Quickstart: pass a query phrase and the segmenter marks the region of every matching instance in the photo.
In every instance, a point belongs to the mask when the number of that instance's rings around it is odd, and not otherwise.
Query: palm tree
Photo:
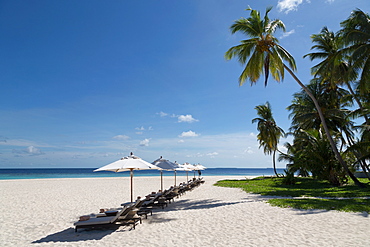
[[[362,11],[358,9],[351,13],[348,19],[347,19],[341,23],[342,29],[340,32],[340,34],[343,38],[344,43],[349,46],[344,50],[351,54],[351,61],[355,70],[362,70],[359,83],[359,90],[361,94],[369,94],[370,90],[370,24],[370,16]]]
[[[296,69],[295,61],[291,54],[278,44],[278,39],[274,37],[274,32],[278,29],[285,31],[285,24],[280,20],[270,20],[268,14],[272,8],[270,7],[266,9],[265,17],[261,18],[259,11],[250,9],[250,17],[246,19],[244,18],[237,20],[230,28],[232,33],[240,32],[250,37],[250,39],[242,40],[241,44],[230,48],[225,54],[225,58],[229,60],[234,57],[238,57],[240,63],[246,66],[239,78],[239,84],[242,85],[246,80],[250,81],[252,85],[257,82],[263,72],[265,76],[265,85],[267,85],[268,78],[270,73],[276,81],[283,80],[285,69],[305,91],[313,101],[318,112],[321,122],[334,153],[339,162],[343,167],[346,172],[359,187],[365,187],[353,174],[346,163],[341,156],[327,126],[324,116],[316,99],[310,91],[298,78],[294,73]],[[284,61],[288,63],[287,66]]]
[[[364,41],[366,40],[365,36],[365,32],[359,32],[356,30],[356,26],[364,21],[365,14],[360,11],[355,11],[348,20],[341,23],[346,27],[336,34],[335,34],[324,27],[319,34],[315,34],[311,36],[312,40],[315,44],[311,49],[314,49],[318,52],[309,53],[303,57],[308,57],[312,60],[317,59],[323,59],[320,63],[316,65],[312,68],[312,74],[316,77],[322,77],[331,82],[332,87],[333,86],[345,84],[351,93],[351,95],[359,107],[359,110],[356,110],[352,116],[360,115],[364,117],[365,123],[370,123],[366,109],[361,101],[364,97],[355,92],[361,92],[367,87],[361,84],[361,80],[357,84],[358,90],[353,90],[350,82],[354,82],[358,76],[358,68],[360,65],[359,61],[353,61],[352,57],[352,53],[357,53],[355,49],[359,49],[363,52],[366,52]],[[360,45],[355,45],[356,48],[351,47],[345,48],[345,40],[348,44],[352,36],[352,43],[360,43]],[[365,172],[368,168],[365,161],[360,161],[360,165]],[[352,149],[357,158],[360,158],[363,154],[359,153],[359,149]],[[360,33],[361,39],[354,40],[353,33]],[[355,141],[351,138],[348,138],[349,145],[353,145]],[[370,28],[369,26],[367,39],[370,40]],[[364,22],[361,26],[367,26]],[[368,19],[368,26],[370,23],[370,19]],[[361,15],[361,19],[357,17]],[[368,47],[368,51],[370,51],[370,47]],[[363,56],[360,60],[364,60]]]
[[[284,130],[277,126],[275,121],[272,115],[271,107],[268,101],[266,104],[256,106],[255,108],[257,111],[257,115],[261,117],[257,118],[253,118],[252,123],[258,122],[257,128],[259,132],[257,139],[259,140],[260,146],[264,148],[264,154],[273,154],[273,167],[275,175],[278,176],[276,169],[276,163],[275,159],[276,151],[278,151],[278,145],[280,137],[284,136]]]
[[[351,130],[353,122],[349,121],[348,115],[349,111],[345,107],[350,105],[346,99],[348,94],[348,91],[338,87],[330,88],[329,83],[321,82],[320,78],[310,80],[312,81],[306,86],[312,93],[322,107],[324,116],[329,129],[332,134],[338,136],[343,132],[348,139],[354,135]],[[292,119],[292,125],[290,129],[292,131],[300,130],[301,129],[306,130],[313,129],[320,130],[322,127],[320,119],[317,110],[310,97],[303,90],[294,94],[292,104],[286,108],[292,113],[288,116]],[[344,136],[342,136],[342,143],[345,143]]]
[[[307,54],[303,57],[308,57],[312,60],[317,59],[322,59],[322,61],[311,69],[312,73],[316,78],[320,77],[331,83],[331,87],[344,84],[348,89],[362,112],[365,111],[360,99],[353,89],[350,83],[354,81],[358,75],[357,71],[349,61],[351,56],[346,55],[344,45],[343,38],[340,33],[336,34],[333,32],[329,31],[327,27],[324,27],[319,34],[315,34],[311,36],[312,40],[315,44],[315,45],[311,47],[311,50],[315,49],[317,52]],[[364,116],[365,122],[369,121],[366,113]]]

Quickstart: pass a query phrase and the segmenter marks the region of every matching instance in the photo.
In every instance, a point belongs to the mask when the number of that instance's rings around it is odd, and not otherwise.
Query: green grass
[[[332,199],[271,199],[267,202],[274,206],[286,208],[309,209],[314,209],[333,210],[349,212],[370,212],[370,199],[344,199],[340,200]]]
[[[331,186],[328,182],[309,178],[297,178],[295,185],[282,185],[282,178],[272,178],[260,177],[255,179],[245,180],[226,180],[220,181],[215,184],[216,186],[240,188],[249,193],[253,193],[271,196],[294,197],[302,197],[298,199],[289,198],[277,199],[271,199],[267,202],[274,206],[295,208],[302,209],[317,209],[334,210],[350,212],[370,212],[370,199],[352,198],[355,197],[370,197],[370,190],[369,181],[366,179],[360,179],[360,181],[367,184],[366,188],[362,189],[351,183],[347,185],[339,187]],[[317,197],[315,198],[305,198],[307,197]],[[347,199],[337,199],[339,198],[349,198]]]

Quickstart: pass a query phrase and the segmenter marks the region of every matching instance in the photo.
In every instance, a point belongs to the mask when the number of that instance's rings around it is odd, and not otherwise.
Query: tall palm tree
[[[315,49],[317,51],[303,56],[308,57],[312,60],[317,59],[323,59],[320,63],[316,65],[312,68],[312,74],[316,77],[322,77],[331,82],[332,87],[344,84],[348,88],[351,93],[351,95],[359,107],[352,115],[353,116],[359,115],[364,117],[366,123],[370,123],[369,120],[368,114],[366,114],[366,109],[363,104],[361,94],[357,93],[363,91],[366,86],[361,85],[361,81],[354,84],[360,89],[355,91],[352,87],[351,82],[353,83],[358,76],[358,61],[352,61],[352,53],[356,50],[352,47],[346,48],[344,41],[351,37],[350,33],[356,26],[353,22],[357,23],[360,21],[353,21],[354,15],[365,15],[360,11],[354,11],[347,22],[342,22],[347,24],[346,28],[336,34],[333,32],[329,31],[327,27],[324,27],[319,34],[315,34],[311,36],[312,40],[315,44],[311,49]],[[364,161],[360,161],[360,165],[364,171],[369,169]],[[359,153],[359,149],[352,149],[357,158],[363,156],[363,154]],[[353,145],[354,141],[353,139],[349,139],[349,145]],[[367,52],[363,49],[364,44],[355,47],[361,47],[361,50]],[[361,38],[359,42],[364,42]],[[363,32],[361,36],[364,37]],[[370,41],[370,34],[368,38]],[[369,20],[368,19],[370,25],[370,18]],[[368,31],[370,32],[370,27]]]
[[[345,43],[349,47],[345,50],[351,54],[351,60],[355,70],[362,70],[361,73],[359,86],[359,90],[361,94],[369,94],[370,90],[370,24],[370,16],[362,11],[358,9],[351,13],[348,19],[347,19],[341,23],[342,29],[340,33]]]
[[[257,82],[263,72],[265,76],[265,85],[267,85],[268,78],[270,73],[276,81],[283,80],[285,69],[305,91],[313,101],[320,117],[321,122],[334,153],[339,162],[343,167],[346,172],[359,187],[365,187],[353,174],[346,163],[341,156],[327,126],[326,122],[318,102],[310,91],[298,78],[294,73],[296,69],[295,61],[291,54],[278,44],[278,39],[274,36],[274,32],[278,29],[285,31],[285,24],[280,20],[270,20],[268,14],[272,9],[271,7],[266,9],[265,17],[261,18],[259,11],[250,9],[250,17],[246,19],[244,18],[237,20],[230,28],[232,33],[240,32],[250,37],[250,39],[242,40],[241,44],[230,48],[225,54],[225,58],[229,60],[234,57],[238,57],[240,63],[246,66],[238,80],[241,86],[246,80],[250,81],[252,85]],[[288,63],[287,66],[284,61]]]
[[[276,169],[276,161],[275,157],[278,150],[278,145],[280,137],[284,136],[284,130],[277,126],[275,121],[272,115],[272,111],[269,102],[266,102],[266,104],[256,106],[255,108],[257,111],[258,118],[253,118],[252,123],[257,122],[258,126],[257,127],[259,133],[256,138],[259,140],[260,146],[264,148],[264,154],[273,154],[273,167],[275,175],[278,176]]]
[[[317,51],[305,55],[304,57],[308,57],[312,60],[317,59],[322,59],[322,61],[311,69],[312,73],[316,78],[320,77],[330,82],[332,87],[344,84],[348,89],[362,112],[365,111],[360,99],[352,88],[351,83],[355,81],[358,75],[357,71],[350,62],[350,56],[344,52],[346,50],[344,46],[343,38],[340,34],[340,32],[336,34],[324,27],[319,34],[315,34],[311,36],[312,41],[316,44],[310,48]],[[370,121],[365,113],[365,122]]]

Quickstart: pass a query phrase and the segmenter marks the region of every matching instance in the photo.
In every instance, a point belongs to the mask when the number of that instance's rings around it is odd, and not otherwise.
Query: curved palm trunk
[[[279,178],[276,168],[276,161],[275,160],[276,150],[274,150],[273,153],[273,166],[274,172],[277,178],[278,176]]]
[[[300,81],[289,67],[284,64],[284,67],[296,81],[308,95],[312,100],[319,114],[320,119],[325,132],[334,153],[337,159],[347,174],[353,180],[356,185],[362,188],[366,187],[354,176],[354,175],[349,169],[348,165],[346,163],[341,156],[333,139],[330,133],[328,128],[323,114],[321,108],[318,103],[316,99],[307,87]]]

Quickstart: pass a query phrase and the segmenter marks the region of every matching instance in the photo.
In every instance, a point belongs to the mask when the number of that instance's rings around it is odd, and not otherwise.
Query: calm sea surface
[[[83,178],[106,177],[129,177],[130,172],[121,172],[117,173],[105,171],[99,172],[93,172],[94,168],[57,168],[53,169],[0,169],[0,180],[21,179],[32,179],[55,178]],[[274,173],[272,168],[266,168],[262,169],[258,168],[209,168],[200,172],[202,172],[201,176],[235,176],[258,176],[267,175],[265,176],[273,175]],[[142,170],[140,171],[134,171],[135,176],[158,176],[160,175],[159,171],[155,170]],[[163,174],[165,176],[173,176],[174,173],[170,171],[164,171]],[[186,176],[186,172],[178,171],[177,174],[179,176]],[[283,170],[285,169],[277,169],[277,173],[284,173]],[[194,176],[194,172],[189,172],[189,176]],[[195,175],[198,176],[198,172],[196,170]]]

